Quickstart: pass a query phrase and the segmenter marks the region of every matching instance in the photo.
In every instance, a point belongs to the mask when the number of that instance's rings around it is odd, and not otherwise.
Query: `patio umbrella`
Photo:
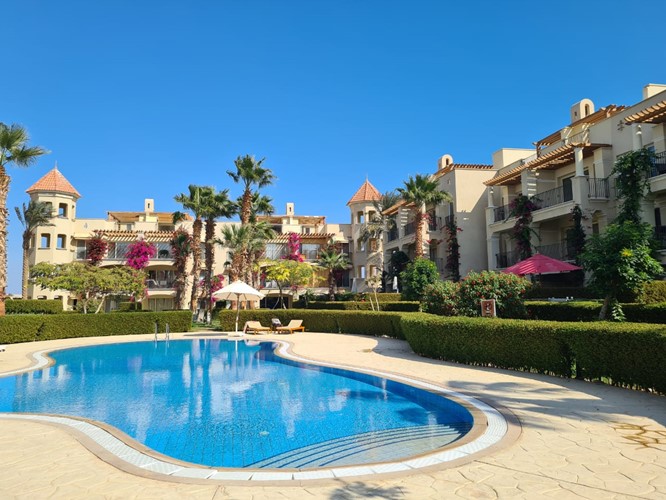
[[[573,271],[582,269],[581,267],[574,265],[540,254],[536,254],[503,270],[504,273],[510,273],[518,275],[559,273]]]
[[[258,291],[252,287],[241,281],[234,281],[234,282],[213,293],[212,295],[215,299],[222,300],[233,300],[237,301],[237,312],[235,326],[235,331],[238,332],[238,326],[240,310],[240,301],[255,301],[264,298],[264,294]]]

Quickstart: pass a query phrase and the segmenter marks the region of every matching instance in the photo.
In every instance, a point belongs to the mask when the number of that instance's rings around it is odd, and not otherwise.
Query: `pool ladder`
[[[165,336],[164,340],[169,341],[170,339],[170,327],[169,323],[166,323],[165,328]],[[159,325],[157,321],[155,322],[154,333],[154,341],[156,342],[158,341]]]

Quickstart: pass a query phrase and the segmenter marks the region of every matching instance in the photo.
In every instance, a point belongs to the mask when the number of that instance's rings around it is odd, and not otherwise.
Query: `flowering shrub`
[[[214,276],[211,278],[211,302],[216,302],[216,298],[215,300],[212,295],[217,291],[223,288],[224,286],[224,279],[225,279],[223,274],[219,274]]]
[[[421,302],[421,307],[424,312],[446,316],[454,316],[458,315],[458,291],[459,285],[452,281],[439,281],[435,283],[427,285],[424,290]]]
[[[86,250],[88,259],[92,265],[97,265],[103,259],[106,254],[108,247],[108,243],[105,239],[104,240],[98,232],[94,237],[87,242],[86,246]]]
[[[283,259],[299,262],[303,262],[304,258],[300,252],[301,238],[299,234],[291,232],[288,237],[287,246],[288,253]]]
[[[471,272],[461,281],[459,289],[459,309],[462,314],[468,316],[480,316],[480,300],[485,299],[495,299],[498,317],[522,318],[526,316],[526,311],[524,303],[524,296],[531,284],[528,280],[513,274],[508,274],[489,271],[484,271],[480,273]]]
[[[151,258],[155,257],[157,251],[154,245],[143,240],[140,240],[128,246],[127,255],[127,265],[133,269],[140,270],[145,268]]]

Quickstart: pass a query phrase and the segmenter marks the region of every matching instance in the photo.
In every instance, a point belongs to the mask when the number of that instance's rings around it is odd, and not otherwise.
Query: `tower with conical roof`
[[[30,267],[40,262],[50,262],[56,264],[71,262],[73,259],[72,254],[76,249],[73,245],[76,211],[76,204],[81,195],[64,176],[56,166],[26,190],[32,201],[50,204],[52,208],[53,218],[50,226],[42,226],[37,228],[30,247],[29,262]],[[60,293],[39,289],[30,284],[28,292],[30,298],[60,298]]]
[[[366,179],[347,204],[351,212],[351,228],[352,240],[350,247],[351,259],[354,265],[352,291],[364,291],[368,289],[365,279],[376,274],[381,274],[381,252],[383,252],[382,238],[372,238],[366,241],[362,237],[363,231],[367,223],[372,220],[376,213],[376,209],[373,202],[381,200],[381,193]]]

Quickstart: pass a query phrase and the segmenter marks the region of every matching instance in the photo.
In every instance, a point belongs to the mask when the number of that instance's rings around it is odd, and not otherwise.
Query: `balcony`
[[[515,264],[520,261],[520,257],[519,252],[515,251],[509,251],[507,252],[501,252],[496,255],[496,267],[501,269],[509,267]]]
[[[397,227],[394,227],[388,231],[388,236],[387,234],[388,240],[389,242],[397,240],[399,237],[399,232]]]
[[[174,289],[174,281],[170,280],[163,280],[147,279],[146,284],[147,288],[151,290],[164,289]]]
[[[538,253],[556,259],[564,261],[571,261],[575,260],[577,253],[574,247],[565,240],[556,243],[536,246],[534,253]],[[501,252],[496,255],[497,268],[504,268],[512,266],[521,260],[518,251],[509,251],[507,252]]]
[[[505,220],[509,217],[510,211],[510,207],[508,204],[503,206],[494,208],[494,222],[501,222]]]
[[[416,226],[414,221],[407,223],[404,227],[404,236],[407,236],[415,233]]]
[[[442,219],[441,217],[437,217],[429,214],[428,230],[431,231],[436,231],[442,227]]]
[[[653,166],[651,170],[650,177],[654,177],[666,174],[666,151],[655,154],[655,160]]]

